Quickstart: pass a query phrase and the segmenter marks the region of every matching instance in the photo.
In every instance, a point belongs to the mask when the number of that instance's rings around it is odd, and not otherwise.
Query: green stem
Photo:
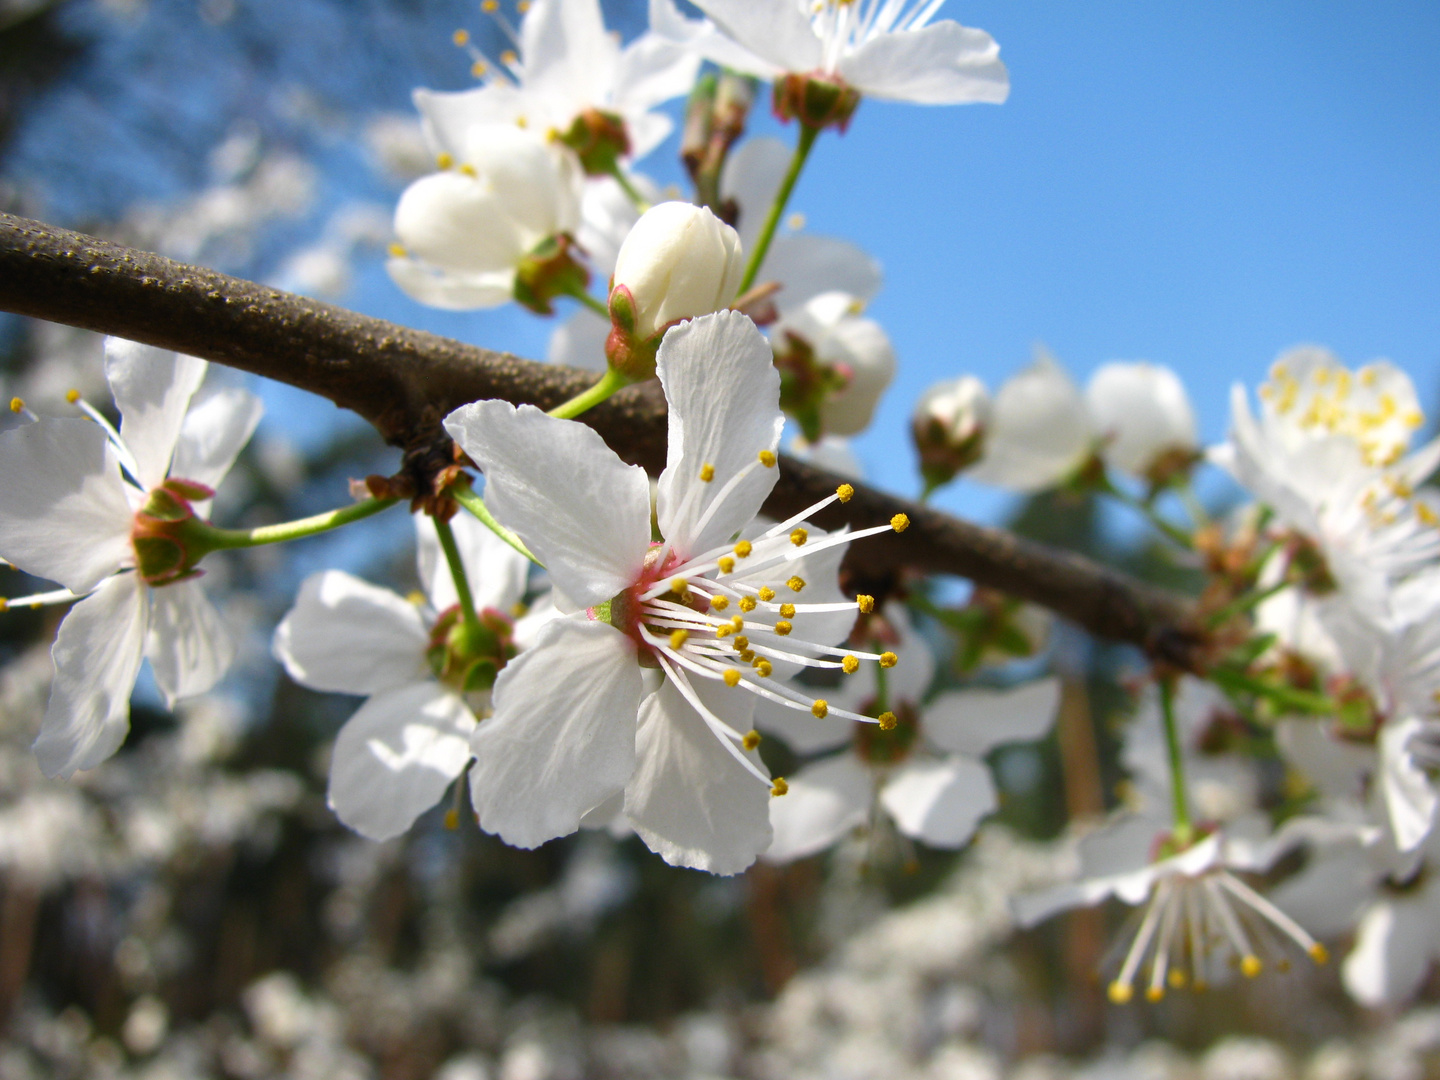
[[[802,125],[796,147],[786,173],[778,190],[749,258],[737,295],[744,295],[755,282],[784,210],[820,129]]]
[[[611,317],[607,305],[603,302],[590,294],[583,288],[577,286],[572,290],[567,290],[564,294],[578,301],[608,322]]]
[[[432,519],[440,545],[445,556],[455,587],[464,625],[472,641],[480,635],[481,629],[464,565],[450,524],[437,516]]]
[[[640,213],[643,214],[649,210],[652,205],[646,197],[639,191],[625,174],[616,161],[611,167],[609,174],[618,184]]]
[[[1174,840],[1181,846],[1188,845],[1193,835],[1193,828],[1190,816],[1182,752],[1174,706],[1174,681],[1170,678],[1162,677],[1159,682],[1162,717],[1167,745],[1172,785],[1174,828]]]
[[[604,401],[621,389],[630,384],[631,379],[609,367],[600,380],[588,389],[575,397],[550,410],[548,416],[565,419],[572,419]]]
[[[343,508],[301,519],[247,530],[224,529],[196,520],[187,523],[183,530],[187,551],[195,563],[209,551],[253,547],[289,541],[320,534],[376,514],[400,500],[390,499],[368,499]]]
[[[1212,629],[1220,626],[1234,616],[1254,609],[1268,599],[1290,586],[1290,581],[1283,579],[1265,588],[1242,596],[1212,613],[1207,620],[1207,626]]]
[[[493,516],[479,495],[475,493],[468,480],[463,478],[447,488],[447,493],[506,543],[537,566],[544,568],[537,558],[531,553],[518,536],[500,524]]]
[[[1209,672],[1210,679],[1225,690],[1245,692],[1268,699],[1283,708],[1312,715],[1331,716],[1338,714],[1340,710],[1336,702],[1328,696],[1287,686],[1273,685],[1237,669],[1218,666]]]
[[[1177,488],[1182,502],[1191,518],[1195,528],[1199,529],[1209,524],[1210,518],[1208,512],[1196,493],[1193,485],[1188,476],[1180,482]]]
[[[1138,499],[1114,485],[1107,477],[1103,477],[1097,485],[1099,490],[1140,513],[1159,531],[1177,545],[1188,550],[1193,548],[1193,539],[1181,529],[1161,516],[1149,503]]]

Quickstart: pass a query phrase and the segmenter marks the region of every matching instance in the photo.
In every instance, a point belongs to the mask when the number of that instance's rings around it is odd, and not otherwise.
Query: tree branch
[[[34,221],[0,213],[0,309],[195,355],[319,394],[365,418],[412,459],[432,459],[447,443],[440,423],[449,411],[473,400],[493,397],[550,408],[592,384],[595,373],[539,363],[484,349]],[[852,554],[864,573],[904,569],[958,575],[1047,607],[1101,637],[1136,644],[1154,656],[1186,668],[1197,666],[1199,641],[1189,601],[1082,558],[951,517],[936,510],[857,484],[855,498],[818,515],[817,525],[866,527],[905,512],[913,522],[906,533],[867,540]],[[622,458],[656,472],[665,464],[665,404],[657,383],[651,382],[621,392],[583,417]],[[767,511],[784,518],[832,492],[842,478],[785,456]]]

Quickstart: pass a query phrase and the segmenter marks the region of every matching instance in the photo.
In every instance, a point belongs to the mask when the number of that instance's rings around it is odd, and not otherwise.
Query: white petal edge
[[[177,700],[205,692],[217,684],[227,671],[235,655],[235,644],[220,614],[208,597],[199,581],[193,579],[150,590],[151,611],[145,652],[168,707],[173,709]]]
[[[901,832],[933,847],[951,849],[960,847],[972,836],[980,821],[998,806],[994,785],[988,767],[978,761],[958,755],[941,761],[914,760],[905,764],[881,790],[880,801]]]
[[[925,734],[932,743],[949,752],[982,758],[995,747],[1006,743],[1032,741],[1043,737],[1053,726],[1059,705],[1061,689],[1059,679],[1050,677],[1001,690],[975,688],[942,693],[925,708]]]
[[[868,820],[873,788],[870,773],[852,754],[842,754],[807,767],[788,779],[788,792],[770,801],[770,819],[775,839],[762,857],[766,862],[788,862],[823,851]]]
[[[109,336],[105,341],[105,374],[121,416],[120,435],[138,465],[140,474],[137,478],[147,490],[159,485],[166,477],[190,401],[204,378],[208,365],[200,359]]]

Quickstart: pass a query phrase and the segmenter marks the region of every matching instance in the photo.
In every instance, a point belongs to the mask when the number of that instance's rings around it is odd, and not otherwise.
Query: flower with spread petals
[[[846,724],[761,704],[756,726],[784,739],[797,754],[823,754],[790,778],[787,797],[770,805],[775,838],[765,858],[787,862],[825,849],[855,828],[870,824],[877,809],[884,811],[902,835],[938,848],[956,849],[968,841],[981,820],[999,805],[985,756],[998,745],[1041,738],[1053,723],[1059,697],[1057,680],[1045,679],[1004,690],[970,689],[947,691],[923,704],[935,667],[929,647],[913,629],[902,604],[886,605],[883,624],[869,623],[878,647],[892,648],[903,660],[878,681],[874,669],[854,664],[828,701],[879,720],[875,723]]]
[[[941,3],[929,0],[697,0],[696,5],[709,19],[685,20],[671,0],[651,0],[651,23],[653,31],[685,44],[716,64],[775,83],[777,107],[792,101],[790,115],[799,115],[807,124],[844,123],[862,96],[921,104],[1000,103],[1009,95],[1008,73],[999,58],[999,47],[988,33],[947,20],[931,22]]]
[[[516,624],[515,609],[525,592],[529,562],[472,516],[461,513],[451,523],[471,587],[481,629],[478,640],[471,638],[460,616],[457,596],[430,517],[417,516],[419,574],[427,603],[420,605],[336,569],[307,577],[294,605],[276,629],[273,650],[294,681],[315,690],[366,695],[366,701],[337,734],[331,764],[327,802],[343,822],[372,840],[384,840],[408,830],[418,816],[435,804],[471,760],[470,740],[497,674],[539,626],[525,625],[545,616],[543,606]]]
[[[534,645],[501,671],[493,691],[494,714],[474,732],[471,798],[482,828],[527,848],[574,831],[588,814],[608,819],[621,809],[645,842],[670,862],[729,875],[743,869],[771,843],[768,797],[786,790],[757,764],[748,736],[756,699],[862,721],[782,682],[800,667],[841,668],[846,651],[833,645],[847,634],[858,606],[837,591],[838,559],[853,538],[909,525],[903,516],[877,529],[827,534],[805,523],[818,508],[854,494],[848,486],[800,514],[766,529],[753,519],[775,482],[776,449],[782,428],[778,381],[767,343],[744,315],[722,311],[672,328],[659,348],[657,370],[669,404],[669,460],[658,482],[655,518],[661,539],[652,542],[650,484],[642,469],[624,465],[590,427],[501,401],[481,401],[452,412],[445,426],[485,474],[485,500],[547,568],[566,616],[547,623]],[[659,672],[659,686],[647,692],[642,672]]]
[[[168,526],[207,514],[214,491],[255,429],[262,410],[257,397],[239,389],[224,389],[195,400],[208,365],[201,360],[109,337],[106,341],[105,372],[122,420],[118,434],[95,410],[83,405],[91,419],[41,419],[0,435],[0,555],[28,573],[60,583],[62,590],[23,599],[18,604],[78,600],[61,623],[52,652],[57,672],[35,751],[43,773],[63,777],[95,766],[115,752],[128,732],[129,699],[143,659],[148,658],[166,704],[208,690],[225,674],[235,650],[221,617],[206,596],[182,544],[169,534]]]
[[[413,182],[401,196],[395,214],[396,245],[386,265],[391,277],[410,297],[430,306],[454,310],[494,307],[516,298],[545,313],[560,284],[583,284],[589,277],[570,254],[569,234],[578,226],[583,177],[571,152],[532,133],[507,124],[476,124],[467,129],[466,139],[440,171]]]
[[[616,36],[605,29],[599,0],[533,0],[515,33],[502,21],[501,28],[513,34],[515,49],[495,64],[476,53],[474,70],[486,85],[465,92],[445,92],[417,89],[413,94],[433,153],[460,158],[473,125],[488,123],[521,125],[539,133],[553,132],[575,150],[593,174],[619,158],[641,158],[667,137],[674,123],[653,107],[689,92],[700,63],[699,55],[655,34],[646,32],[622,48]]]

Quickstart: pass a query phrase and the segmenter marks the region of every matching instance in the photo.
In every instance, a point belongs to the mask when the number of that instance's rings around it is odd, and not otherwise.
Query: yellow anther
[[[760,600],[768,603],[773,600],[776,594],[772,589],[767,586],[762,586],[758,591],[758,596]]]
[[[516,126],[522,129],[528,128],[528,117],[521,115],[516,117],[515,122]],[[513,62],[513,60],[506,60],[507,56],[514,58],[514,53],[506,53],[501,56],[502,61],[508,64]]]
[[[860,665],[859,659],[852,655],[848,655],[843,658],[841,663],[842,669],[846,674],[854,674],[858,669]]]
[[[869,614],[873,612],[875,603],[875,599],[872,595],[864,594],[857,594],[856,599],[857,607],[862,614]]]
[[[733,557],[727,556],[722,556],[717,561],[718,569],[724,574],[728,574],[733,573],[735,566],[735,561]]]
[[[488,66],[483,60],[477,60],[472,65],[470,70],[473,77],[478,79],[483,77],[488,71]]]
[[[689,637],[689,631],[684,629],[674,629],[670,635],[669,642],[672,650],[679,650],[685,645]]]
[[[806,584],[804,580],[797,575],[790,578],[786,581],[787,587],[792,591],[797,593],[803,590]]]
[[[774,467],[777,462],[777,458],[774,452],[767,449],[758,452],[758,459],[763,466],[767,468]]]
[[[700,469],[699,478],[704,482],[708,483],[714,480],[715,473],[715,469],[712,463],[704,463]]]
[[[836,490],[836,494],[840,502],[847,503],[853,498],[854,493],[854,489],[852,485],[846,483],[838,486]]]
[[[884,711],[876,720],[881,731],[889,731],[894,729],[897,725],[898,719],[895,713],[888,711]]]
[[[458,829],[459,825],[459,813],[455,808],[449,808],[444,815],[444,826],[447,830],[454,831]]]
[[[513,50],[507,50],[501,54],[500,59],[502,63],[508,66],[514,66],[518,61],[518,56]],[[516,124],[522,127],[526,127],[525,116],[517,117]]]
[[[802,528],[797,528],[790,533],[790,540],[792,544],[798,547],[803,545],[808,539],[808,533],[806,529]]]
[[[742,611],[747,613],[753,611],[757,606],[757,600],[752,596],[747,595],[741,597],[738,602],[738,606]]]
[[[796,608],[794,604],[788,603],[784,603],[779,606],[779,612],[782,618],[786,619],[790,619],[794,617],[796,612]]]
[[[1259,975],[1263,969],[1263,965],[1259,957],[1251,954],[1242,958],[1240,962],[1240,969],[1243,975],[1248,978],[1253,978]]]
[[[407,251],[404,246],[395,241],[388,246],[388,253],[391,257],[398,258],[403,258],[407,257]]]
[[[1208,980],[1197,978],[1193,983],[1191,989],[1196,993],[1203,993],[1208,990]]]
[[[886,669],[892,668],[898,663],[898,656],[894,652],[886,651],[881,654],[878,661],[880,666]]]
[[[461,174],[471,178],[476,178],[478,174],[475,168],[469,164],[462,164],[458,170]]]
[[[469,44],[470,40],[470,35],[468,31],[462,28],[455,30],[452,36],[453,43],[458,47],[463,47]]]
[[[500,9],[498,0],[482,0],[481,7],[483,13],[492,14]]]
[[[741,661],[745,663],[753,663],[755,656],[754,652],[748,648],[739,652],[738,655]]]
[[[743,652],[749,648],[750,643],[748,638],[744,635],[736,635],[733,647],[738,651]]]
[[[743,736],[742,743],[744,749],[751,751],[755,750],[761,742],[761,736],[759,732],[752,729]]]
[[[744,621],[742,616],[737,614],[731,617],[731,625],[734,632],[738,633],[744,626]]]
[[[776,777],[773,782],[771,791],[772,796],[779,797],[785,795],[789,790],[788,785],[783,777]]]
[[[1406,412],[1402,418],[1402,423],[1406,426],[1412,428],[1417,428],[1423,425],[1424,421],[1423,414],[1416,410],[1411,410]]]
[[[824,699],[816,699],[811,706],[811,713],[818,719],[824,719],[828,714],[829,709],[828,702]]]
[[[770,661],[762,657],[755,660],[754,665],[757,674],[762,677],[769,677],[772,673],[773,667]]]
[[[1107,991],[1107,996],[1112,1003],[1118,1005],[1128,1004],[1133,998],[1133,987],[1126,983],[1122,983],[1117,980],[1110,984]]]
[[[422,591],[418,590],[411,590],[406,597],[408,603],[417,606],[427,603],[428,599]]]
[[[19,414],[25,409],[25,404],[20,397],[13,397],[10,402],[10,409],[12,413]]]
[[[517,12],[523,15],[529,11],[531,6],[531,0],[518,0],[516,7]]]
[[[41,601],[36,601],[29,604],[30,609],[37,611],[42,609],[44,605]]]
[[[1184,988],[1187,982],[1187,978],[1183,970],[1176,968],[1171,968],[1167,974],[1167,982],[1172,989],[1179,990]]]
[[[742,678],[739,670],[732,668],[727,668],[722,675],[723,680],[728,687],[737,687]]]
[[[735,632],[733,627],[725,622],[716,627],[715,632],[717,639],[722,639],[730,636]]]
[[[910,523],[908,516],[903,513],[899,513],[892,517],[890,522],[891,526],[896,533],[902,533],[909,527]]]
[[[1152,1003],[1157,1003],[1164,998],[1165,992],[1163,986],[1152,985],[1146,988],[1146,1000]]]
[[[792,231],[800,231],[805,227],[807,219],[803,213],[797,211],[792,213],[787,217],[786,224],[788,229]]]
[[[510,612],[512,617],[517,619],[525,615],[529,609],[525,603],[521,602],[517,602],[511,606]]]
[[[4,598],[0,598],[0,613],[7,611],[9,606],[8,600]]]
[[[680,576],[676,576],[669,581],[671,591],[678,593],[684,593],[688,588],[688,580]]]
[[[1313,962],[1320,966],[1328,963],[1329,957],[1328,951],[1324,945],[1317,942],[1310,946],[1308,953]]]
[[[741,558],[746,558],[752,553],[753,547],[750,541],[741,539],[734,546],[734,554]]]
[[[724,611],[729,605],[729,598],[724,595],[716,595],[711,597],[710,602],[710,607],[716,611]]]
[[[783,619],[776,622],[774,629],[774,633],[779,636],[786,636],[790,634],[793,628],[792,624],[788,621]]]
[[[72,388],[65,393],[65,400],[70,404],[76,404],[80,399],[81,395],[79,390]]]
[[[1422,524],[1433,527],[1440,523],[1440,516],[1427,503],[1419,502],[1415,506],[1416,514]]]

